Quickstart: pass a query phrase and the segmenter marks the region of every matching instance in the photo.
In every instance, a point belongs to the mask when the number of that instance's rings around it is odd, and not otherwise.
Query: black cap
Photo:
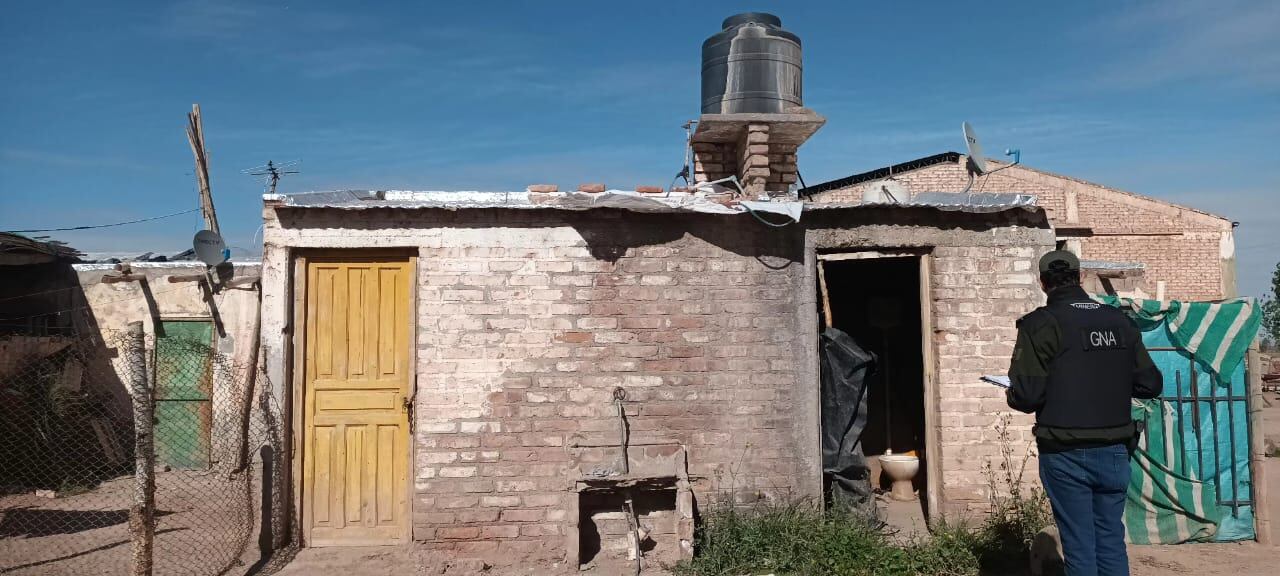
[[[1039,261],[1039,272],[1044,273],[1053,270],[1060,270],[1079,271],[1080,265],[1078,257],[1074,254],[1068,251],[1062,250],[1056,250],[1045,254]]]

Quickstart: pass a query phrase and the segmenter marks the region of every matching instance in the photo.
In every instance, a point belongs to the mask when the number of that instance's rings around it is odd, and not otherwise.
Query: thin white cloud
[[[146,164],[123,158],[106,156],[88,156],[38,150],[13,148],[0,148],[0,164],[36,164],[54,167],[71,168],[110,168],[143,171],[160,170],[158,166]]]
[[[218,0],[184,0],[172,4],[153,21],[153,31],[165,35],[190,38],[199,38],[217,40],[227,40],[242,37],[251,29],[265,22],[264,13],[268,9],[265,5]]]
[[[1101,22],[1088,32],[1102,34],[1101,43],[1115,47],[1106,53],[1100,68],[1103,83],[1124,88],[1141,88],[1177,82],[1217,81],[1242,84],[1265,89],[1280,89],[1280,3],[1269,0],[1223,0],[1215,2],[1188,0],[1165,1],[1137,4],[1117,17]]]

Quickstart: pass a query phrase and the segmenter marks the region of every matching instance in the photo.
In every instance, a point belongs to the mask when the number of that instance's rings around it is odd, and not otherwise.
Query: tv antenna
[[[273,194],[276,192],[277,185],[279,181],[284,175],[297,174],[301,172],[295,169],[301,160],[295,160],[282,163],[277,165],[270,159],[266,165],[248,169],[243,171],[245,174],[262,177],[263,183],[268,186],[268,193]]]

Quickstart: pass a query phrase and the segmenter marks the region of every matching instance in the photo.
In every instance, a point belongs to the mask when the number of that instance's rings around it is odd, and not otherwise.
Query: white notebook
[[[1008,376],[990,375],[984,375],[980,379],[1003,388],[1011,388],[1011,382]]]

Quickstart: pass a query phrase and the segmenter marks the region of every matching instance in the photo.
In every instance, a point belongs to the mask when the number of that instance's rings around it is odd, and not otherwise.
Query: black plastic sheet
[[[867,422],[867,393],[869,377],[874,373],[877,359],[874,354],[860,347],[851,336],[835,328],[827,328],[820,337],[821,385],[822,453],[825,487],[834,503],[857,509],[870,509],[874,504],[868,466],[862,449],[861,436]]]

